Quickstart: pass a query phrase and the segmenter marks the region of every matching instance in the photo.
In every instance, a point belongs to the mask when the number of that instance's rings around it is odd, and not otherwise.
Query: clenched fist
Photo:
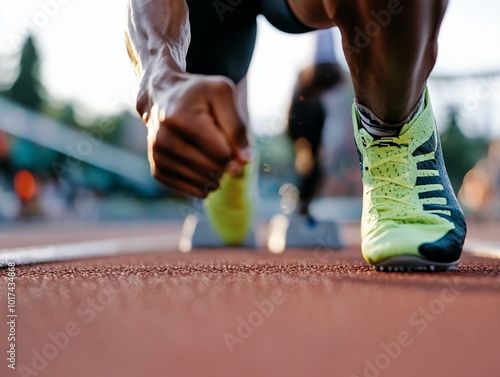
[[[196,75],[185,73],[169,73],[160,78],[144,78],[141,87],[137,102],[137,110],[147,124],[148,132],[148,157],[153,175],[157,180],[188,195],[204,198],[211,192],[217,189],[224,171],[237,176],[250,159],[247,129],[236,108],[233,83],[225,77]]]

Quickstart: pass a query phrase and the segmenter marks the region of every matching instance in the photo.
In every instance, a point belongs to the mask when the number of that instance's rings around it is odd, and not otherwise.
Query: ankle
[[[422,112],[425,106],[425,97],[423,93],[410,112],[403,120],[395,123],[390,123],[385,121],[380,118],[370,109],[368,107],[361,104],[356,100],[355,103],[356,108],[360,121],[360,126],[366,129],[373,137],[393,137],[398,136],[401,129],[404,125],[409,123]]]

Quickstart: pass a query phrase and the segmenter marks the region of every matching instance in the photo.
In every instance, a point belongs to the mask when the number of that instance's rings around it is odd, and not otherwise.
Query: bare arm
[[[128,28],[126,34],[126,44],[134,68],[141,81],[137,103],[137,110],[148,126],[148,155],[153,175],[160,181],[189,195],[204,197],[217,188],[223,171],[229,170],[235,174],[239,174],[247,161],[244,150],[248,148],[246,129],[236,109],[234,95],[234,83],[226,77],[195,75],[186,72],[186,57],[190,39],[190,30],[187,6],[185,0],[130,0],[128,11]]]
[[[131,0],[128,5],[128,23],[126,33],[126,42],[127,50],[136,74],[144,81],[153,80],[157,82],[162,82],[186,71],[186,57],[190,39],[190,32],[187,3],[183,0],[177,1],[151,0]]]

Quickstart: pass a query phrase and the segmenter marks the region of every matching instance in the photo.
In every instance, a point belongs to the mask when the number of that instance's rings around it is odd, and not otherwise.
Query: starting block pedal
[[[304,248],[341,249],[343,247],[338,230],[337,224],[332,221],[316,221],[306,216],[294,216],[290,217],[280,214],[275,216],[270,220],[267,244],[270,251],[274,253],[281,253],[287,248]]]
[[[234,247],[239,248],[257,249],[257,244],[255,234],[252,228],[242,244],[234,245],[227,245],[218,237],[206,218],[191,214],[186,217],[181,232],[181,236],[179,242],[179,249],[183,252],[188,252],[194,249]]]

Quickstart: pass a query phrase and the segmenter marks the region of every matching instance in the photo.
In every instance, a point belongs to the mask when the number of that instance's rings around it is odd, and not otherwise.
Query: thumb
[[[212,94],[210,98],[210,102],[215,122],[224,134],[234,154],[234,161],[242,167],[252,160],[252,150],[248,139],[247,126],[238,112],[234,96],[234,85],[229,79],[223,78],[218,78],[211,86]]]

